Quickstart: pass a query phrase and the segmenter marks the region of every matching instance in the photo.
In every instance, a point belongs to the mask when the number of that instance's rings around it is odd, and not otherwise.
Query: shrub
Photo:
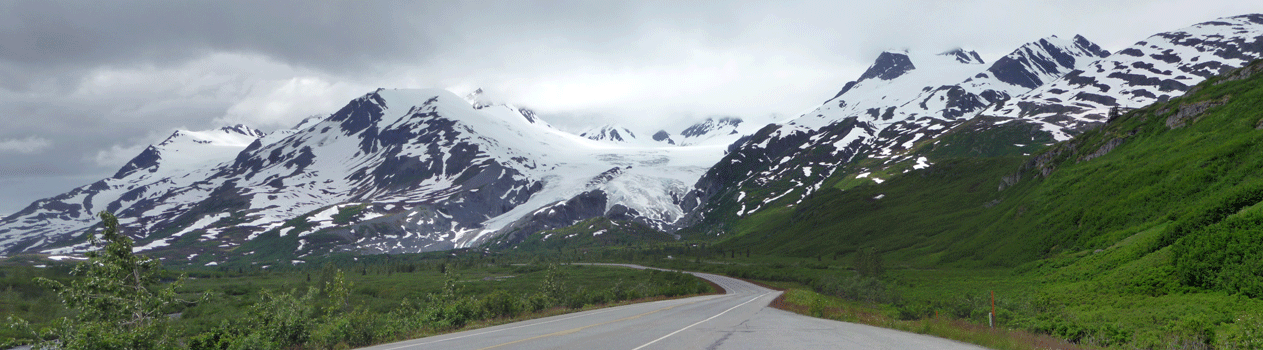
[[[1174,266],[1181,282],[1189,286],[1243,294],[1252,297],[1263,297],[1263,265],[1256,263],[1263,259],[1263,229],[1259,229],[1263,222],[1263,215],[1235,216],[1181,238],[1172,249]]]
[[[813,282],[812,286],[817,292],[853,301],[861,301],[873,303],[893,303],[899,301],[897,293],[881,281],[875,278],[851,275],[841,277],[834,275],[826,275]]]
[[[1227,324],[1221,332],[1217,334],[1216,340],[1218,349],[1263,349],[1263,318],[1258,314],[1246,314],[1239,316],[1232,324]]]
[[[491,317],[497,317],[510,318],[518,316],[522,311],[522,307],[518,299],[509,294],[503,290],[497,290],[483,297],[482,302],[483,308],[486,314]]]
[[[884,273],[884,265],[882,255],[874,248],[868,248],[857,251],[854,257],[854,267],[856,272],[861,276],[875,278],[881,277]]]

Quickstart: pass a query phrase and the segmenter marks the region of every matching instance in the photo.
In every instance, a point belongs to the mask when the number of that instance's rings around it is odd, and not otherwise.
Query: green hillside
[[[762,212],[733,223],[735,234],[721,239],[725,246],[756,249],[771,254],[802,256],[847,254],[862,246],[877,247],[898,262],[912,266],[1014,266],[1066,252],[1107,248],[1136,233],[1159,224],[1174,223],[1149,250],[1156,251],[1187,235],[1202,236],[1201,227],[1225,218],[1215,210],[1237,210],[1259,202],[1252,193],[1263,186],[1263,132],[1256,128],[1263,117],[1263,91],[1259,77],[1242,80],[1212,79],[1187,96],[1123,114],[1103,127],[1055,145],[1029,157],[948,158],[928,168],[910,171],[880,184],[865,184],[843,191],[826,188],[791,210]],[[1167,121],[1186,118],[1187,126],[1170,128]],[[1212,106],[1196,115],[1197,106]]]
[[[942,158],[930,167],[889,176],[885,182],[856,181],[852,172],[840,172],[824,188],[795,207],[768,209],[728,223],[726,233],[715,238],[714,249],[756,252],[756,260],[832,261],[837,269],[850,270],[849,263],[860,249],[875,248],[891,271],[884,278],[896,295],[882,306],[891,317],[914,320],[942,313],[986,324],[982,294],[999,292],[999,324],[1049,335],[1083,345],[1131,348],[1234,348],[1243,335],[1258,331],[1263,310],[1263,134],[1263,73],[1263,60],[1245,68],[1204,82],[1179,98],[1119,114],[1102,127],[1021,157],[1013,154],[1027,149],[988,150],[988,145],[1011,144],[1014,128],[968,129],[946,134],[942,143],[962,146],[923,149]],[[799,282],[816,285],[821,279],[804,275]]]

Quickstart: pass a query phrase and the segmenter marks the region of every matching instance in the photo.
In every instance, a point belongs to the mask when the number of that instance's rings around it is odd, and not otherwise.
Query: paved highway
[[[692,273],[722,286],[728,293],[614,307],[537,319],[365,348],[374,350],[433,349],[780,349],[983,349],[977,346],[935,337],[857,324],[807,317],[767,306],[781,293],[729,277],[702,273]],[[641,266],[621,265],[636,268]]]

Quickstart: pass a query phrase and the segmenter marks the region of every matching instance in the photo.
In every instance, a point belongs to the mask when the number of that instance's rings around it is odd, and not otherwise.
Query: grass
[[[915,333],[923,334],[975,344],[994,349],[1016,350],[1021,349],[1084,349],[1084,348],[1050,336],[1012,328],[994,328],[944,316],[913,320],[901,320],[890,317],[877,309],[802,289],[788,289],[770,305],[776,308],[809,316],[863,324]]]

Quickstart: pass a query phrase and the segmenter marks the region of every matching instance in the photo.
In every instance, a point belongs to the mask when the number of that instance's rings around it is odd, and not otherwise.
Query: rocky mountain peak
[[[256,137],[256,138],[266,136],[266,133],[259,130],[247,126],[243,124],[235,124],[237,125],[221,127],[219,130],[228,133],[233,133],[247,136]]]
[[[906,52],[895,52],[887,51],[881,53],[874,62],[860,77],[857,82],[870,79],[891,80],[895,79],[916,68]]]
[[[1101,48],[1100,46],[1090,41],[1086,38],[1081,35],[1076,34],[1072,40],[1078,48],[1086,52],[1092,53],[1095,57],[1105,57],[1110,55],[1110,52]]]
[[[947,56],[955,58],[957,62],[968,64],[985,64],[985,62],[976,51],[969,50],[965,50],[961,48],[957,48],[938,54],[943,56]]]
[[[736,117],[721,117],[717,118],[711,117],[703,121],[690,126],[682,131],[680,135],[687,138],[694,138],[709,134],[720,129],[735,129],[744,121],[740,118]]]
[[[1068,139],[1070,134],[1100,125],[1108,119],[1109,110],[1115,107],[1135,108],[1181,95],[1192,86],[1208,78],[1242,66],[1255,59],[1263,58],[1263,15],[1253,14],[1222,18],[1173,31],[1158,33],[1104,58],[1085,64],[1076,63],[1077,69],[1066,74],[1058,80],[1049,82],[985,111],[986,115],[1009,118],[1031,119],[1042,123],[1059,135],[1057,139]],[[1106,52],[1077,35],[1072,41],[1074,49],[1099,53]]]
[[[671,145],[676,145],[675,141],[671,139],[671,134],[664,130],[660,130],[652,135],[652,140],[660,142],[665,142]]]
[[[1000,81],[1027,89],[1033,89],[1058,78],[1084,64],[1106,57],[1110,54],[1082,36],[1076,35],[1072,42],[1053,36],[1023,45],[1009,54],[1002,57],[990,66],[987,71],[991,76]]]

